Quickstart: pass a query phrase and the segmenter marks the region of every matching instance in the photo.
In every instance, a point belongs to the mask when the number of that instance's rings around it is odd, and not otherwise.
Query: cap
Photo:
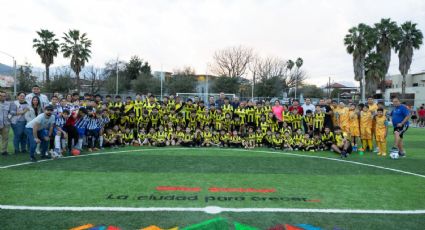
[[[45,108],[46,112],[47,110],[52,111],[54,110],[54,107],[51,105],[47,105]]]

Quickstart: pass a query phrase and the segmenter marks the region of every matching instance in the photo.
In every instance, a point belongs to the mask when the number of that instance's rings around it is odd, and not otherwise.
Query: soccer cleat
[[[8,152],[2,152],[3,157],[4,156],[8,156]]]
[[[406,154],[403,152],[399,151],[399,156],[402,157],[406,157]]]
[[[32,162],[37,162],[37,159],[35,157],[31,157],[30,160]]]

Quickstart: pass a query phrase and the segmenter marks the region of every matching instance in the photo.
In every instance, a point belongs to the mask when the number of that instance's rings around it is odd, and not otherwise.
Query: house
[[[322,88],[324,93],[330,97],[331,97],[333,91],[338,90],[339,92],[339,93],[338,97],[345,98],[351,98],[356,95],[359,95],[359,91],[358,87],[352,87],[346,86],[342,84],[335,82],[334,83],[328,84]]]
[[[406,103],[410,105],[419,106],[425,102],[425,71],[417,73],[409,74],[406,76],[406,92],[405,99]],[[388,101],[392,97],[401,95],[402,87],[402,80],[403,78],[401,74],[391,75],[386,77],[386,83],[391,83],[391,87],[386,89],[385,93],[385,97]]]

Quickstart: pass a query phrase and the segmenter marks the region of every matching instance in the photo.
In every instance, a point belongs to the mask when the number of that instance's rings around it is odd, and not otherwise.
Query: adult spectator
[[[398,147],[399,155],[403,157],[404,157],[405,153],[403,143],[403,137],[409,126],[410,112],[410,110],[405,105],[401,104],[399,98],[395,97],[392,100],[394,108],[391,112],[390,114],[392,118],[392,121],[394,129],[394,145],[393,149],[397,149]]]
[[[325,114],[324,123],[324,127],[328,127],[332,130],[333,129],[332,116],[333,111],[331,107],[326,102],[324,99],[320,99],[319,101],[319,105],[321,109]]]
[[[420,127],[424,127],[425,125],[425,107],[423,106],[421,106],[418,110],[417,112],[418,116],[418,126]]]
[[[210,108],[212,106],[214,106],[215,108],[216,104],[216,103],[214,99],[214,96],[210,96],[208,100],[208,102],[207,106]]]
[[[298,114],[302,115],[303,114],[304,114],[303,108],[299,105],[299,101],[296,99],[294,99],[292,104],[289,108],[289,111],[292,112],[294,110],[298,110]]]
[[[7,150],[8,144],[9,135],[9,131],[11,123],[10,122],[10,118],[14,116],[16,113],[16,108],[15,104],[11,102],[6,100],[7,95],[4,91],[0,91],[0,134],[2,141],[2,147],[1,149],[2,155],[7,156],[8,154]]]
[[[38,115],[42,113],[42,109],[39,97],[38,96],[34,96],[31,101],[29,106],[29,110],[24,114],[26,122],[28,123],[29,122],[36,118]]]
[[[232,101],[231,105],[232,105],[234,109],[238,108],[240,104],[240,102],[239,98],[235,96]]]
[[[280,122],[282,122],[282,114],[284,110],[284,108],[281,104],[279,100],[275,100],[274,106],[272,107],[272,111],[275,116],[278,120]]]
[[[220,108],[224,105],[224,101],[225,97],[224,92],[220,92],[219,97],[216,101],[216,107]]]
[[[53,108],[50,104],[44,108],[44,113],[39,114],[36,118],[26,124],[26,133],[28,137],[28,140],[30,144],[30,160],[35,163],[37,160],[35,157],[35,152],[37,144],[40,144],[41,154],[41,158],[49,158],[46,153],[47,153],[48,144],[51,136],[53,132],[53,127],[55,122],[55,118],[52,114],[53,112]]]
[[[40,103],[42,107],[43,108],[49,104],[49,101],[47,96],[43,94],[40,93],[40,87],[38,85],[34,85],[32,89],[32,93],[26,95],[25,99],[29,105],[30,103],[31,105],[32,98],[36,96],[39,98],[40,102]]]
[[[304,114],[303,113],[304,117],[306,115],[306,111],[309,110],[311,110],[313,114],[315,111],[315,106],[311,103],[311,99],[310,98],[306,98],[305,101],[305,102],[302,106]]]
[[[19,92],[17,96],[17,100],[14,103],[16,107],[16,113],[11,119],[11,126],[13,130],[14,136],[13,142],[15,155],[16,154],[21,153],[25,153],[27,148],[27,143],[28,145],[27,138],[25,132],[25,128],[26,122],[25,115],[29,110],[29,105],[26,101],[25,98],[26,94],[23,92]]]

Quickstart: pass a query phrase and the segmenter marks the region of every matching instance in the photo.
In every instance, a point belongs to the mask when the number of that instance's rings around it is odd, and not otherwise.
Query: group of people
[[[104,99],[99,95],[85,94],[83,98],[77,93],[63,97],[56,94],[49,99],[40,92],[40,88],[36,85],[28,96],[23,92],[18,93],[16,101],[5,101],[5,92],[0,92],[0,132],[2,139],[2,155],[8,155],[7,148],[9,126],[13,128],[15,153],[19,153],[29,151],[31,161],[37,161],[35,152],[39,151],[41,158],[58,157],[70,153],[72,149],[86,150],[92,152],[104,148],[126,146],[168,146],[207,147],[211,146],[244,148],[267,147],[282,150],[316,151],[331,150],[345,157],[360,147],[366,150],[375,151],[381,156],[386,156],[388,117],[392,118],[395,137],[395,147],[402,156],[404,152],[402,138],[409,125],[410,112],[397,98],[393,98],[394,108],[389,114],[382,103],[375,104],[373,99],[369,98],[366,104],[351,104],[322,99],[314,106],[308,97],[302,106],[297,100],[293,100],[290,106],[284,105],[278,100],[272,102],[268,100],[257,102],[226,98],[222,92],[218,98],[210,97],[207,103],[197,97],[184,100],[179,97],[167,96],[161,101],[150,94],[146,95],[137,94],[135,98],[107,95]],[[377,143],[374,149],[373,140]]]

